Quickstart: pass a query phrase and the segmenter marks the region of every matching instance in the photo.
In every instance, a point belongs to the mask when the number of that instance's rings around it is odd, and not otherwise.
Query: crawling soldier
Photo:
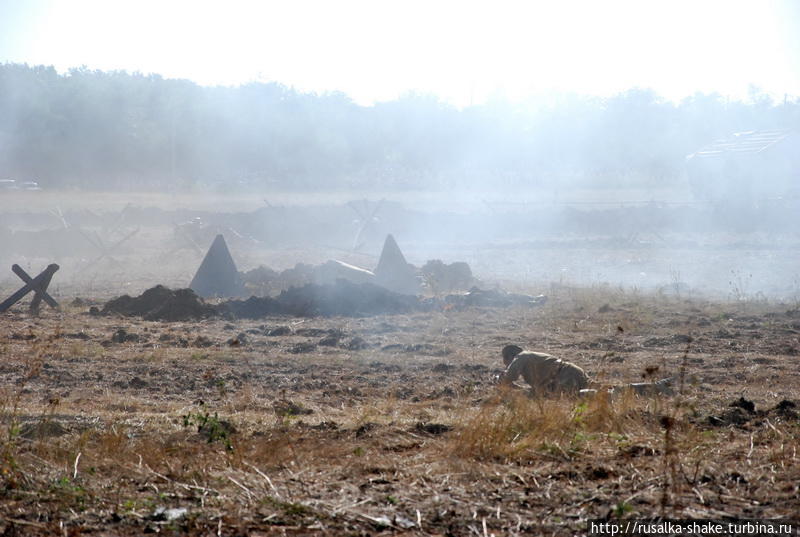
[[[510,386],[521,375],[530,386],[534,394],[545,393],[564,393],[577,395],[580,390],[587,388],[589,381],[588,376],[579,366],[556,358],[548,354],[529,351],[525,351],[517,345],[506,345],[502,351],[502,357],[507,369],[500,379],[501,384]]]

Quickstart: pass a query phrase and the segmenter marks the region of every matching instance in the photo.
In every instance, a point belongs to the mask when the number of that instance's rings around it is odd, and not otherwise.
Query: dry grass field
[[[586,531],[587,520],[660,516],[696,518],[790,518],[800,512],[799,401],[800,312],[798,305],[749,301],[721,302],[613,289],[552,286],[543,307],[502,309],[482,308],[366,318],[276,318],[163,323],[87,314],[92,301],[67,302],[61,312],[47,310],[34,319],[19,305],[3,316],[0,412],[0,533],[7,535],[343,535],[571,535]],[[509,341],[575,361],[601,383],[616,385],[673,375],[678,379],[676,397],[642,398],[626,393],[611,400],[531,399],[523,390],[500,391],[493,378],[502,371],[498,350]]]

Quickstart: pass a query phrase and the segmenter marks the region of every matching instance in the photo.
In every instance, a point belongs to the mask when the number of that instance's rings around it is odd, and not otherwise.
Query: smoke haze
[[[467,260],[486,281],[510,280],[534,284],[608,284],[678,293],[706,291],[740,298],[764,295],[786,299],[800,296],[800,232],[796,216],[800,179],[800,53],[797,3],[706,2],[699,6],[635,2],[540,4],[499,3],[495,8],[459,3],[378,7],[376,3],[305,3],[298,9],[267,3],[234,2],[226,9],[203,3],[123,3],[51,1],[0,5],[0,154],[0,179],[43,189],[36,200],[59,206],[58,192],[116,193],[121,200],[146,193],[179,197],[211,196],[228,205],[226,216],[203,212],[204,219],[245,231],[264,248],[359,250],[375,256],[386,233],[394,233],[411,262]],[[22,211],[7,191],[2,222],[14,233]],[[367,215],[357,214],[343,202],[368,198]],[[744,147],[741,132],[761,141]],[[265,253],[260,262],[280,264]]]

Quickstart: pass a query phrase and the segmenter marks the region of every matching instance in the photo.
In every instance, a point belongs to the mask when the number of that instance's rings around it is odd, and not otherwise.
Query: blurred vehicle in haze
[[[727,138],[715,141],[686,157],[686,169],[691,189],[697,199],[723,205],[750,205],[769,200],[796,198],[800,196],[800,134],[790,130],[756,130],[736,133]]]
[[[40,191],[43,189],[39,186],[38,182],[32,181],[21,182],[21,188],[22,190],[31,191]]]
[[[41,191],[42,189],[36,181],[30,181],[18,182],[12,179],[2,179],[0,182],[0,191]]]

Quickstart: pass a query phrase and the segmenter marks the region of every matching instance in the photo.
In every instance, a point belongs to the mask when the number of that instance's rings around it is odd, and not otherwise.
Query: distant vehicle
[[[723,204],[750,205],[766,200],[800,196],[800,135],[790,130],[743,131],[703,147],[686,158],[686,168],[690,186],[695,197],[702,200]]]
[[[23,190],[30,191],[41,191],[42,189],[37,182],[33,181],[27,181],[22,183],[21,182],[21,187]]]
[[[21,190],[28,191],[40,191],[43,189],[39,186],[38,182],[32,181],[17,182],[16,180],[10,179],[4,179],[0,181],[0,191],[17,191]]]

